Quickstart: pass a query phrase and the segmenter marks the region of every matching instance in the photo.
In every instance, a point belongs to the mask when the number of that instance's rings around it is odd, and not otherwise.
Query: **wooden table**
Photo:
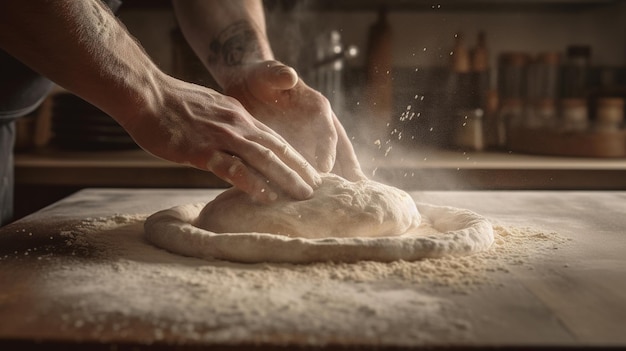
[[[418,201],[468,208],[486,216],[499,225],[542,228],[547,232],[557,232],[565,241],[551,252],[535,259],[529,257],[522,265],[509,264],[506,270],[489,272],[485,282],[464,293],[405,277],[391,282],[388,277],[350,281],[320,273],[323,266],[249,265],[191,259],[162,252],[161,262],[140,262],[136,259],[128,266],[129,257],[94,248],[76,255],[62,235],[85,219],[120,214],[150,213],[179,204],[209,201],[219,190],[155,190],[87,189],[0,230],[0,350],[19,347],[74,349],[97,348],[140,348],[147,345],[163,349],[198,348],[205,346],[228,349],[264,349],[301,347],[305,349],[342,349],[357,346],[364,349],[497,347],[558,347],[562,348],[626,346],[626,192],[412,192]],[[89,276],[91,267],[141,267],[141,272],[159,266],[153,273],[168,272],[172,269],[200,269],[208,280],[222,281],[233,286],[215,286],[219,291],[236,293],[255,272],[262,271],[265,278],[276,278],[279,285],[265,284],[254,297],[256,306],[266,314],[261,317],[250,314],[216,316],[230,300],[226,295],[217,300],[206,300],[206,309],[215,311],[210,317],[225,324],[209,329],[190,306],[172,304],[170,314],[156,312],[149,320],[135,311],[143,311],[133,303],[153,302],[155,311],[163,310],[155,303],[172,294],[184,294],[186,288],[201,296],[203,281],[190,281],[185,285],[138,287],[143,300],[129,299],[127,293],[97,289],[98,270]],[[389,324],[403,325],[402,316],[385,315],[385,308],[415,310],[415,298],[402,307],[403,296],[427,296],[435,301],[446,301],[436,313],[432,323],[422,320],[413,327],[425,329],[427,338],[411,334],[403,340],[404,330],[389,330],[360,337],[344,338],[340,335],[331,336],[322,323],[318,329],[308,326],[311,335],[293,333],[298,324],[307,324],[307,320],[291,319],[289,310],[263,310],[263,306],[276,305],[276,294],[285,291],[296,291],[299,284],[307,283],[306,272],[311,272],[312,294],[318,297],[295,301],[302,311],[323,322],[326,314],[354,321],[354,326],[340,326],[358,334],[359,324],[385,325],[381,319],[389,319]],[[372,305],[371,321],[349,318],[371,312],[350,305],[351,297],[347,295],[345,308],[320,297],[326,292],[316,290],[316,279],[320,280],[319,287],[352,289],[355,301],[363,293],[394,297],[395,306],[382,299]],[[197,330],[205,330],[202,338],[187,338],[188,333],[172,326],[172,318],[180,315],[189,316]],[[149,244],[142,242],[139,225],[121,234],[135,235],[137,240],[121,241],[118,250],[149,250]],[[252,321],[275,320],[284,323],[285,329],[266,330]],[[430,333],[429,328],[442,327],[443,316],[458,326],[450,332]],[[54,277],[76,274],[79,278],[68,287],[60,286]],[[372,267],[369,262],[359,266],[339,265],[333,269],[344,273],[355,267]],[[385,335],[391,332],[404,342],[398,344]],[[134,273],[119,269],[120,278]],[[128,310],[100,306],[121,306],[128,304]],[[220,338],[228,331],[233,339]],[[97,300],[98,306],[82,303]],[[250,338],[247,329],[257,330]],[[72,292],[64,294],[51,288]],[[235,275],[224,275],[235,270]]]

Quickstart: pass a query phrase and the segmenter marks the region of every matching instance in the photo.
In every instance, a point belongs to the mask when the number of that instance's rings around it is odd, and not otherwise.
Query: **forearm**
[[[151,105],[158,96],[157,79],[162,74],[141,48],[109,11],[98,0],[56,0],[52,1],[38,0],[9,0],[0,2],[0,46],[5,50],[35,70],[102,109],[125,126],[134,122],[141,109]]]
[[[228,86],[232,80],[237,79],[242,65],[274,59],[272,51],[266,34],[264,13],[261,0],[173,0],[174,8],[183,33],[197,55],[222,87]]]

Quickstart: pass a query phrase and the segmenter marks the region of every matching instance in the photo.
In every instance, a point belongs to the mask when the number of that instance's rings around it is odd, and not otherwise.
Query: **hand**
[[[165,76],[157,85],[160,93],[154,102],[148,104],[149,108],[125,127],[139,145],[156,156],[179,163],[192,165],[197,168],[211,171],[219,177],[252,196],[258,201],[267,202],[275,200],[281,190],[296,199],[304,199],[312,196],[313,189],[321,180],[316,170],[278,134],[252,117],[237,100],[203,87],[181,81]]]
[[[365,178],[350,141],[343,127],[333,112],[328,101],[323,95],[306,85],[298,76],[294,69],[276,61],[264,61],[244,66],[241,76],[232,80],[225,88],[226,93],[238,99],[253,116],[280,134],[300,153],[321,172],[328,172],[332,171],[353,181]]]

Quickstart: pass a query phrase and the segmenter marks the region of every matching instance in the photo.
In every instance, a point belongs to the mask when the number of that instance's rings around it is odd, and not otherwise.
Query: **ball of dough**
[[[312,198],[303,201],[287,200],[279,200],[270,204],[262,204],[253,202],[248,195],[236,189],[230,189],[221,194],[203,208],[194,225],[200,228],[217,233],[270,233],[294,237],[313,238],[340,237],[375,237],[400,235],[420,225],[421,217],[412,198],[402,190],[370,180],[351,182],[333,174],[325,174],[321,185],[315,192]]]

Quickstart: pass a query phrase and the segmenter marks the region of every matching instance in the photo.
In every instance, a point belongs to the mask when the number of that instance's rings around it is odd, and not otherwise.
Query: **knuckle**
[[[221,152],[214,150],[209,151],[208,158],[206,164],[207,169],[219,175],[224,173],[225,161],[225,155]]]
[[[266,162],[273,163],[277,162],[278,160],[276,155],[271,149],[267,148],[260,148],[257,152],[257,157],[258,157]]]
[[[235,124],[240,120],[242,119],[240,113],[232,109],[222,109],[219,113],[219,119],[230,124]]]

